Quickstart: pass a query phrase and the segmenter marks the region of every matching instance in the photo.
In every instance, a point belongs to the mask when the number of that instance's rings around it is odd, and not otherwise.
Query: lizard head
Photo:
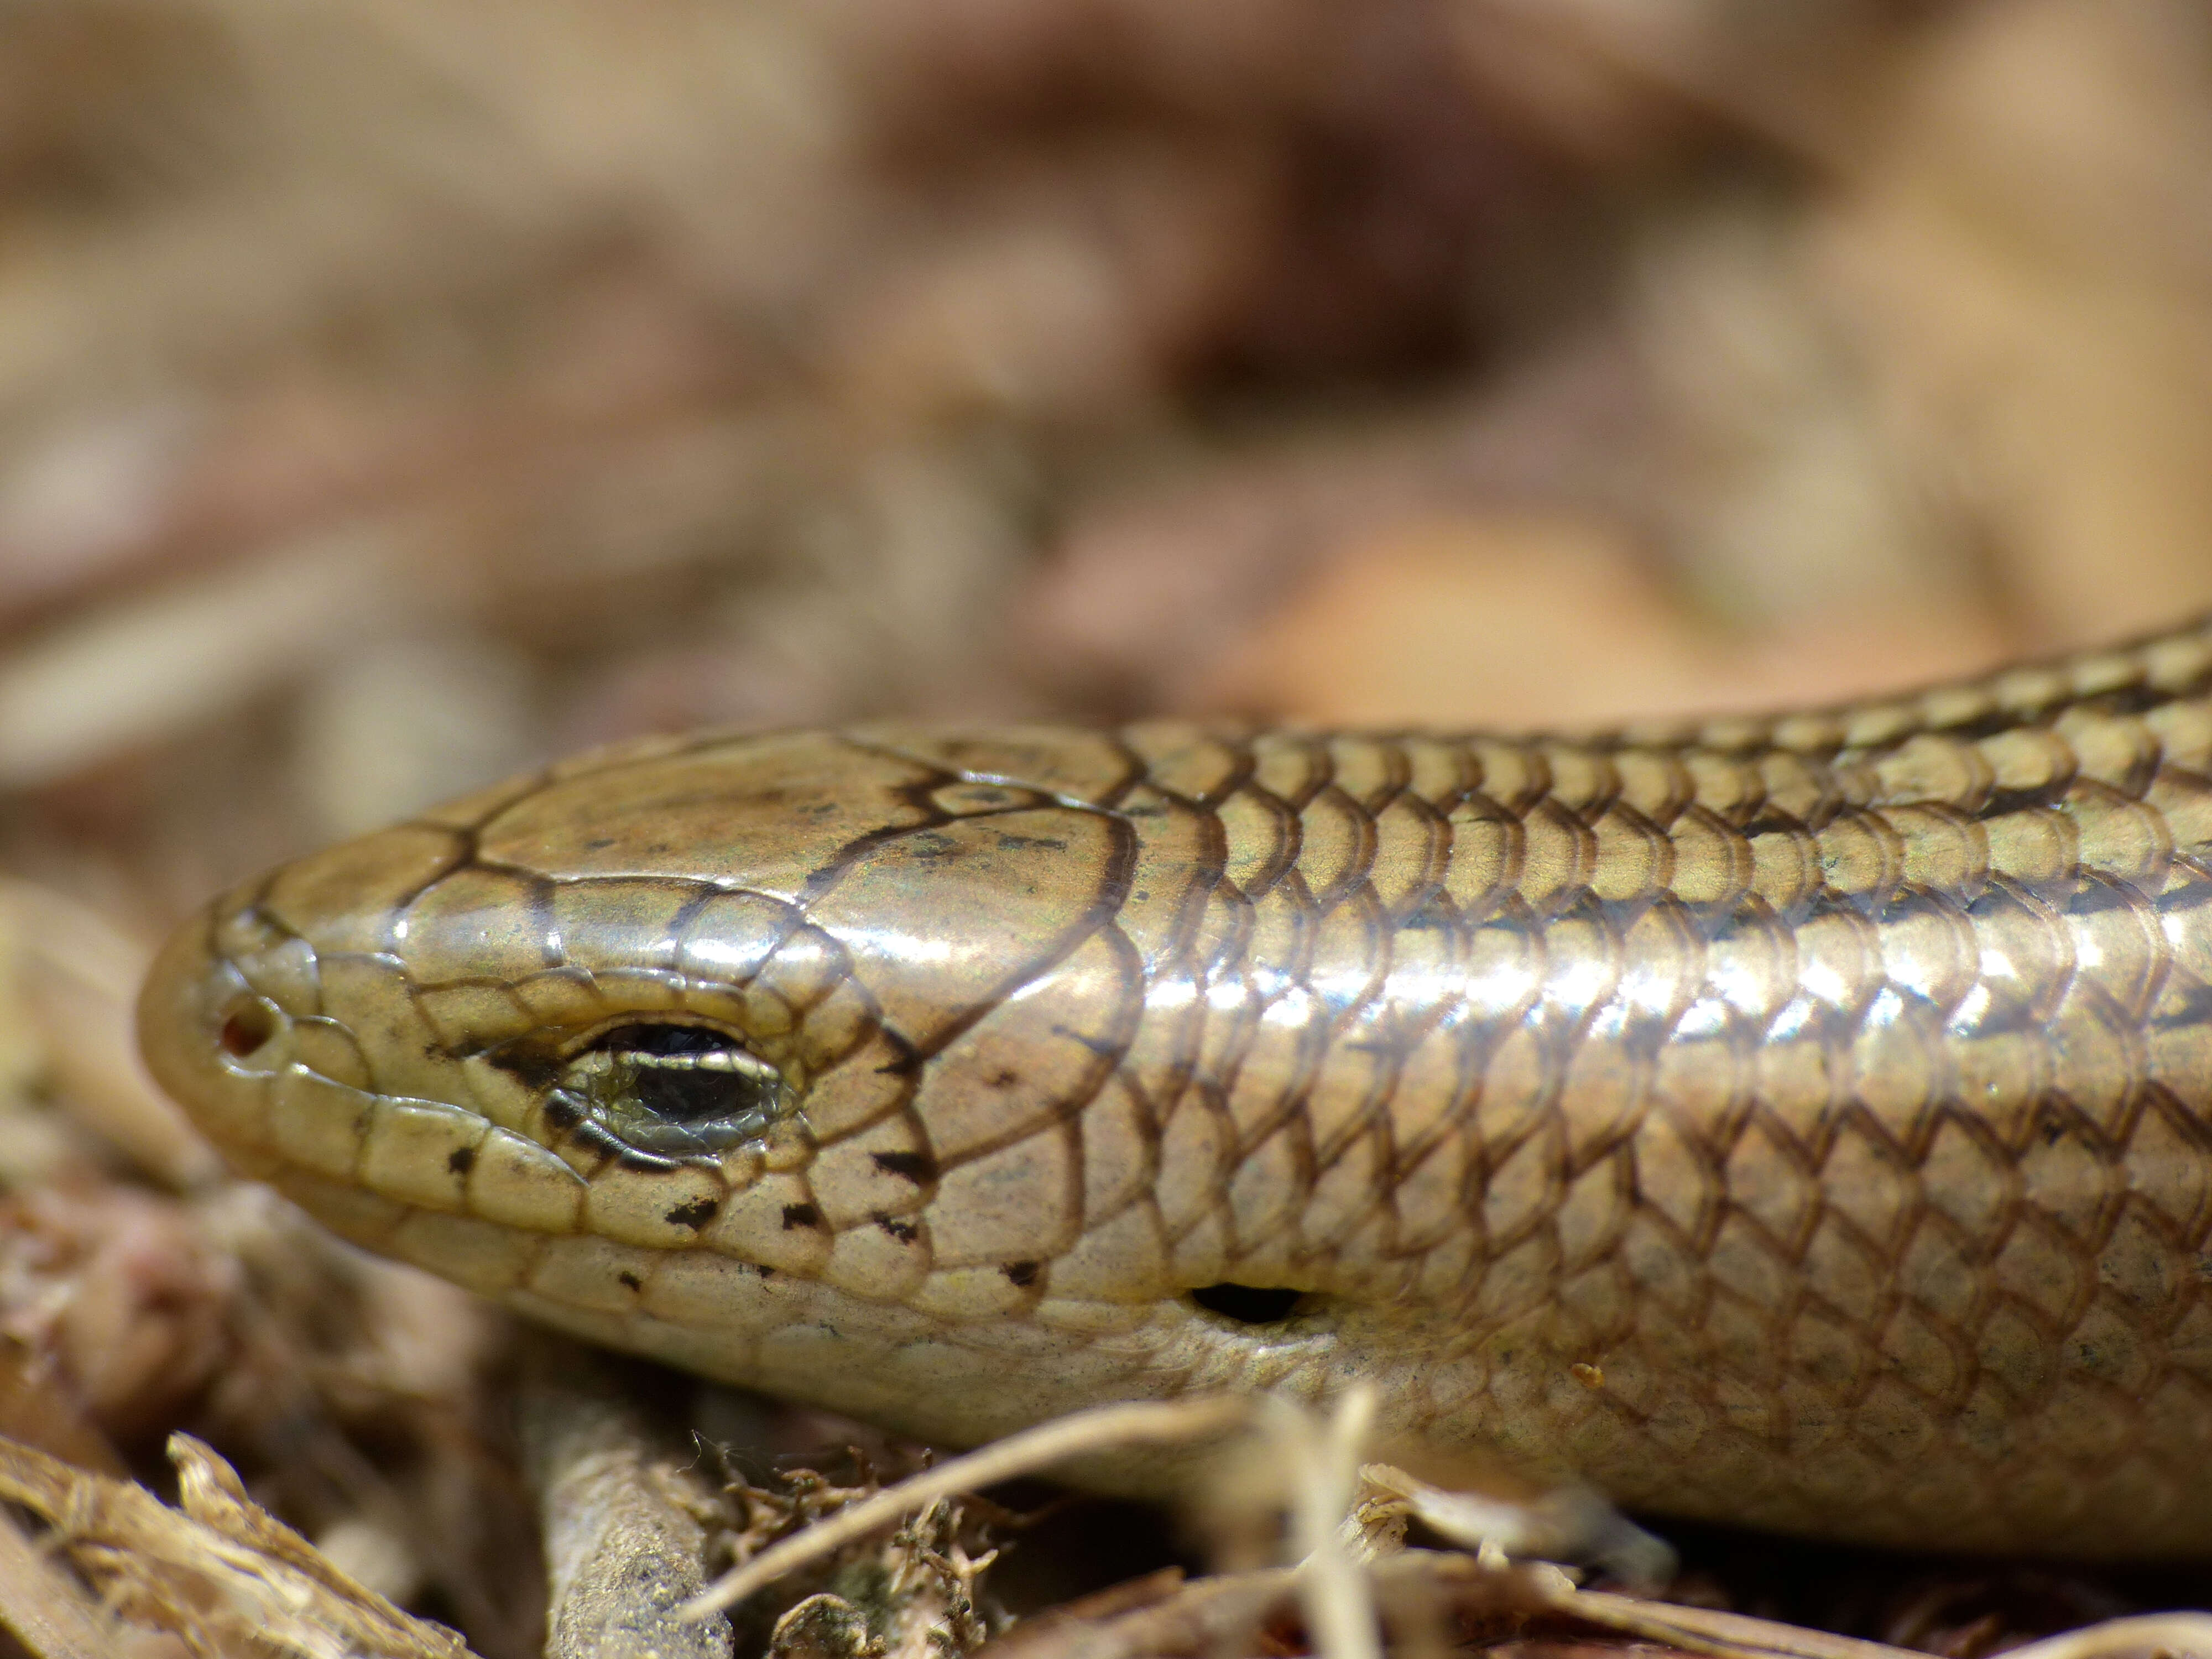
[[[231,1157],[339,1232],[582,1335],[720,1377],[823,1402],[933,1438],[971,1441],[1095,1400],[1295,1379],[1327,1357],[1335,1327],[1311,1287],[1267,1278],[1222,1288],[1218,1267],[1182,1262],[1160,1209],[1163,1182],[1217,1179],[1212,1170],[1169,1168],[1137,1050],[1151,988],[1161,951],[1188,948],[1218,868],[1145,847],[1125,751],[1089,733],[998,734],[988,756],[951,737],[889,731],[659,742],[586,757],[284,866],[218,898],[167,945],[142,997],[142,1042],[154,1073]]]

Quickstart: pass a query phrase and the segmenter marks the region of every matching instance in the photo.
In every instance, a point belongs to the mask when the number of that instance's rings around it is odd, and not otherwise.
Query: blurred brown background
[[[1322,720],[1560,725],[1863,690],[2159,623],[2212,600],[2212,15],[2193,0],[0,0],[0,1329],[52,1414],[127,1456],[155,1428],[190,1420],[254,1470],[280,1467],[265,1401],[207,1395],[241,1366],[240,1296],[277,1294],[209,1233],[206,1154],[138,1082],[123,1033],[140,955],[183,908],[256,866],[584,743],[691,723],[1221,710]],[[319,1535],[380,1514],[391,1547],[399,1477],[347,1463],[362,1416],[321,1382],[287,1395],[331,1467],[276,1499]],[[405,1348],[408,1314],[362,1387],[447,1399],[475,1350]],[[433,1601],[495,1651],[502,1626],[451,1583]]]
[[[27,0],[0,9],[0,786],[11,856],[143,922],[261,860],[575,745],[656,726],[852,717],[1227,709],[1322,720],[1579,724],[1662,709],[1845,692],[2157,623],[2212,596],[2212,18],[2188,1],[1385,0],[847,0],[629,5]]]

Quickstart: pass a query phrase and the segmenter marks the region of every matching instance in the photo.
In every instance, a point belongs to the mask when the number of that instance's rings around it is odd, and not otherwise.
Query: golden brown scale
[[[143,1038],[155,1070],[230,1152],[343,1232],[590,1337],[957,1443],[1104,1399],[1260,1385],[1317,1400],[1364,1376],[1407,1454],[1584,1474],[1620,1500],[1668,1512],[1904,1544],[2136,1553],[2212,1550],[2212,631],[2206,629],[1850,710],[1566,740],[1219,732],[1187,725],[711,736],[590,756],[285,867],[222,898],[168,948],[145,994]],[[769,1084],[724,1112],[750,1065]]]

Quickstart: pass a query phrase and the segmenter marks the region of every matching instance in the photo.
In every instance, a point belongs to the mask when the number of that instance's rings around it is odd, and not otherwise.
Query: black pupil
[[[687,1057],[731,1053],[737,1048],[728,1037],[708,1028],[673,1024],[643,1024],[617,1028],[592,1046],[630,1060],[630,1090],[641,1109],[672,1125],[697,1125],[730,1118],[760,1109],[764,1103],[764,1080],[752,1073],[690,1066],[680,1063]]]
[[[1273,1324],[1291,1316],[1305,1293],[1298,1290],[1279,1287],[1258,1287],[1224,1283],[1192,1290],[1190,1299],[1200,1306],[1237,1322],[1253,1325]]]
[[[747,1108],[757,1090],[750,1079],[718,1073],[641,1071],[636,1079],[634,1093],[641,1108],[670,1123],[696,1124],[731,1116]]]

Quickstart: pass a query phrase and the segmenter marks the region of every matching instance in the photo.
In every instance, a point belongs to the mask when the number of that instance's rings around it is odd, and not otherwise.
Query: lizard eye
[[[1305,1291],[1286,1287],[1259,1287],[1225,1283],[1194,1289],[1188,1294],[1191,1303],[1234,1323],[1249,1326],[1278,1325],[1305,1310],[1311,1299]]]
[[[717,1028],[672,1022],[640,1022],[612,1027],[568,1059],[556,1087],[599,1127],[638,1151],[665,1157],[711,1155],[763,1133],[788,1111],[790,1090],[780,1070]]]

